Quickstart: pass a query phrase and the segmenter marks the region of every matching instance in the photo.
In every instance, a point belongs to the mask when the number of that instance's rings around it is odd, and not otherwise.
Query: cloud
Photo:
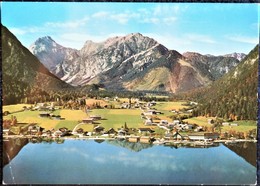
[[[107,19],[118,22],[119,24],[123,24],[123,25],[128,23],[128,21],[132,19],[136,19],[140,17],[140,13],[125,11],[121,13],[112,12],[104,11],[99,11],[101,12],[97,12],[93,14],[92,15],[91,17],[95,19],[98,19],[109,20]]]
[[[173,17],[173,16],[171,17],[146,17],[142,19],[138,20],[141,23],[156,24],[164,24],[169,26],[170,25],[171,25],[177,21],[177,17]]]
[[[123,13],[118,13],[120,14],[114,13],[116,14],[110,14],[109,18],[112,20],[114,20],[118,22],[120,24],[124,24],[128,23],[128,21],[132,19],[136,19],[140,17],[140,14],[132,12],[125,12]]]
[[[157,24],[161,23],[169,25],[176,21],[177,19],[176,12],[180,11],[178,6],[171,7],[165,6],[157,6],[154,10],[145,8],[139,9],[133,12],[134,11],[124,11],[121,13],[112,12],[106,11],[102,11],[94,13],[91,17],[94,19],[99,19],[116,21],[118,23],[124,25],[128,23],[130,20],[135,21],[140,23]]]
[[[243,43],[252,44],[257,45],[255,44],[259,43],[259,38],[257,37],[251,37],[239,35],[234,35],[232,36],[226,36],[226,38],[232,41]]]
[[[153,33],[145,33],[143,34],[154,39],[160,43],[162,44],[169,49],[182,50],[183,47],[188,48],[186,47],[192,44],[192,42],[191,41],[186,39],[183,37],[179,35],[177,35],[170,33],[157,34]]]
[[[186,9],[185,7],[182,7],[181,9],[179,5],[173,5],[169,6],[168,4],[162,4],[164,5],[159,5],[154,8],[153,13],[154,16],[163,16],[176,15],[183,11],[183,10],[187,10]]]
[[[27,33],[28,32],[24,29],[18,28],[9,28],[10,31],[15,35],[23,35]]]
[[[86,41],[88,40],[92,40],[94,42],[101,42],[105,41],[108,37],[107,35],[92,35],[79,32],[66,32],[60,35],[56,35],[57,37],[52,39],[56,40],[55,41],[63,46],[72,48],[81,49]]]
[[[129,20],[131,17],[130,15],[123,13],[119,14],[115,14],[111,15],[110,16],[111,19],[116,21],[121,24],[126,24]]]
[[[103,11],[98,12],[95,13],[90,17],[95,18],[107,18],[109,16],[109,12]]]
[[[189,41],[194,41],[204,43],[211,44],[215,44],[216,42],[214,39],[207,35],[204,35],[191,33],[189,34],[185,34],[186,39],[191,40]]]
[[[170,25],[175,22],[176,22],[177,18],[178,17],[165,17],[164,19],[163,17],[163,22],[168,25]]]
[[[160,23],[160,19],[158,18],[146,18],[144,19],[139,21],[142,23],[149,23],[156,24]]]
[[[61,28],[71,28],[75,29],[85,25],[89,19],[88,17],[85,17],[79,20],[76,20],[64,22],[48,22],[43,25],[46,27]]]
[[[66,153],[68,153],[77,154],[82,156],[86,159],[90,158],[89,157],[89,155],[81,151],[77,148],[68,148],[70,149],[66,148],[62,148],[61,150]]]
[[[15,35],[22,35],[34,33],[41,32],[43,31],[42,28],[38,27],[24,27],[18,28],[14,27],[10,27],[9,30]]]
[[[105,163],[107,163],[107,161],[105,157],[97,157],[93,158],[96,162],[104,164]]]

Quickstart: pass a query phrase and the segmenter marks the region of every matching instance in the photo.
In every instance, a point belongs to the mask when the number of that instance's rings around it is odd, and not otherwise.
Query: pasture
[[[66,109],[56,110],[52,113],[55,115],[59,115],[66,120],[61,120],[46,118],[42,118],[38,116],[41,111],[31,111],[27,110],[19,112],[15,112],[21,110],[22,110],[24,106],[31,106],[26,104],[19,104],[17,105],[13,105],[3,106],[3,111],[8,111],[12,113],[7,116],[3,116],[3,119],[10,119],[11,115],[16,116],[19,123],[36,123],[47,130],[49,130],[53,128],[57,130],[62,127],[65,127],[72,131],[76,125],[81,122],[83,118],[88,118],[92,115],[99,115],[104,119],[96,121],[96,125],[102,126],[107,130],[111,128],[117,130],[126,124],[130,128],[137,128],[135,129],[146,127],[155,129],[158,127],[144,126],[144,119],[141,118],[142,111],[139,109],[93,109],[88,111],[87,113],[81,110],[72,110]],[[170,116],[174,114],[169,111],[173,109],[177,110],[187,107],[181,104],[186,102],[157,102],[156,106],[152,107],[165,114],[155,115],[159,119],[163,119],[167,120],[171,122]],[[238,126],[222,126],[222,132],[233,130],[240,132],[246,132],[253,129],[256,129],[257,125],[255,121],[234,121],[233,123],[237,123]],[[211,127],[211,124],[208,124],[208,118],[200,116],[201,117],[195,117],[183,120],[191,124],[196,124],[202,126]],[[86,124],[78,127],[83,129],[86,131],[93,131],[94,125],[92,124]]]
[[[14,105],[9,105],[3,106],[3,112],[8,111],[11,113],[16,112],[22,110],[23,110],[24,105],[25,106],[28,107],[32,106],[29,104],[18,104]]]
[[[185,108],[187,108],[187,106],[182,105],[186,103],[187,102],[182,101],[184,102],[157,102],[156,106],[155,107],[156,109],[164,111],[168,111],[173,110],[173,109],[178,111],[179,110]]]
[[[239,125],[237,126],[222,126],[222,132],[227,132],[231,130],[234,130],[238,132],[248,132],[249,130],[256,129],[257,125],[256,121],[251,121],[241,120],[243,121],[238,121],[228,122],[231,123],[235,123]],[[184,121],[189,123],[192,124],[196,124],[200,126],[201,126],[211,127],[212,125],[207,123],[209,118],[204,117],[200,116],[199,117],[195,117],[184,120]]]
[[[64,109],[60,110],[57,110],[51,113],[59,115],[66,120],[58,120],[47,118],[42,118],[38,116],[41,111],[24,111],[11,114],[2,118],[5,119],[10,119],[11,115],[16,116],[19,123],[36,123],[47,130],[49,130],[53,128],[57,130],[62,127],[65,127],[71,130],[79,123],[85,118],[87,118],[91,115],[101,115],[104,119],[96,122],[97,124],[103,126],[106,130],[110,128],[118,129],[126,123],[128,127],[133,128],[145,127],[141,118],[141,110],[137,109],[96,109],[90,110],[87,114],[81,110],[72,110]],[[85,126],[81,125],[80,127],[88,131],[93,130],[93,124],[86,124]],[[18,105],[20,106],[15,105],[5,107],[4,105],[4,109],[15,110],[24,106]]]
[[[107,129],[112,128],[116,129],[116,130],[122,126],[126,123],[128,127],[133,128],[135,128],[144,127],[143,122],[143,121],[141,118],[141,110],[137,109],[94,109],[88,114],[93,115],[100,115],[105,119],[98,121],[96,121],[107,130]]]

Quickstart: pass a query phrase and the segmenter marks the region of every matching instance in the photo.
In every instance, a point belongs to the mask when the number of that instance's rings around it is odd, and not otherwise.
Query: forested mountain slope
[[[227,119],[247,120],[248,119],[256,120],[257,114],[257,95],[258,73],[258,63],[259,59],[258,50],[258,44],[242,61],[239,65],[227,74],[220,79],[209,86],[209,87],[191,92],[185,96],[190,96],[190,98],[196,99],[200,104],[198,108],[194,113],[196,115],[202,115],[223,117]]]
[[[50,90],[58,90],[63,88],[67,88],[71,87],[71,86],[62,81],[54,75],[48,71],[30,51],[24,47],[10,31],[5,27],[1,25],[2,37],[2,76],[3,80],[2,84],[3,92],[3,104],[11,104],[23,102],[26,102],[26,99],[31,99],[35,96],[36,97],[40,97],[46,93]]]

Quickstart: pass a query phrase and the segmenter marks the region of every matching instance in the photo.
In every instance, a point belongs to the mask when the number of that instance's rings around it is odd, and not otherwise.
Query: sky
[[[183,53],[187,51],[197,52],[203,54],[221,55],[236,52],[249,53],[259,42],[259,15],[260,5],[256,4],[208,3],[90,3],[92,2],[84,3],[72,2],[68,3],[56,2],[1,2],[1,14],[2,24],[8,28],[18,39],[27,48],[40,37],[49,36],[58,43],[63,46],[72,48],[81,49],[87,40],[91,40],[95,42],[101,42],[111,37],[125,35],[138,32],[146,36],[151,37],[168,48]]]

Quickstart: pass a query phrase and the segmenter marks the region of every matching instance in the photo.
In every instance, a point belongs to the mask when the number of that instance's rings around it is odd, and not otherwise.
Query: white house
[[[217,133],[194,133],[192,134],[188,134],[189,139],[192,140],[214,140],[218,138],[219,138],[219,134]]]

